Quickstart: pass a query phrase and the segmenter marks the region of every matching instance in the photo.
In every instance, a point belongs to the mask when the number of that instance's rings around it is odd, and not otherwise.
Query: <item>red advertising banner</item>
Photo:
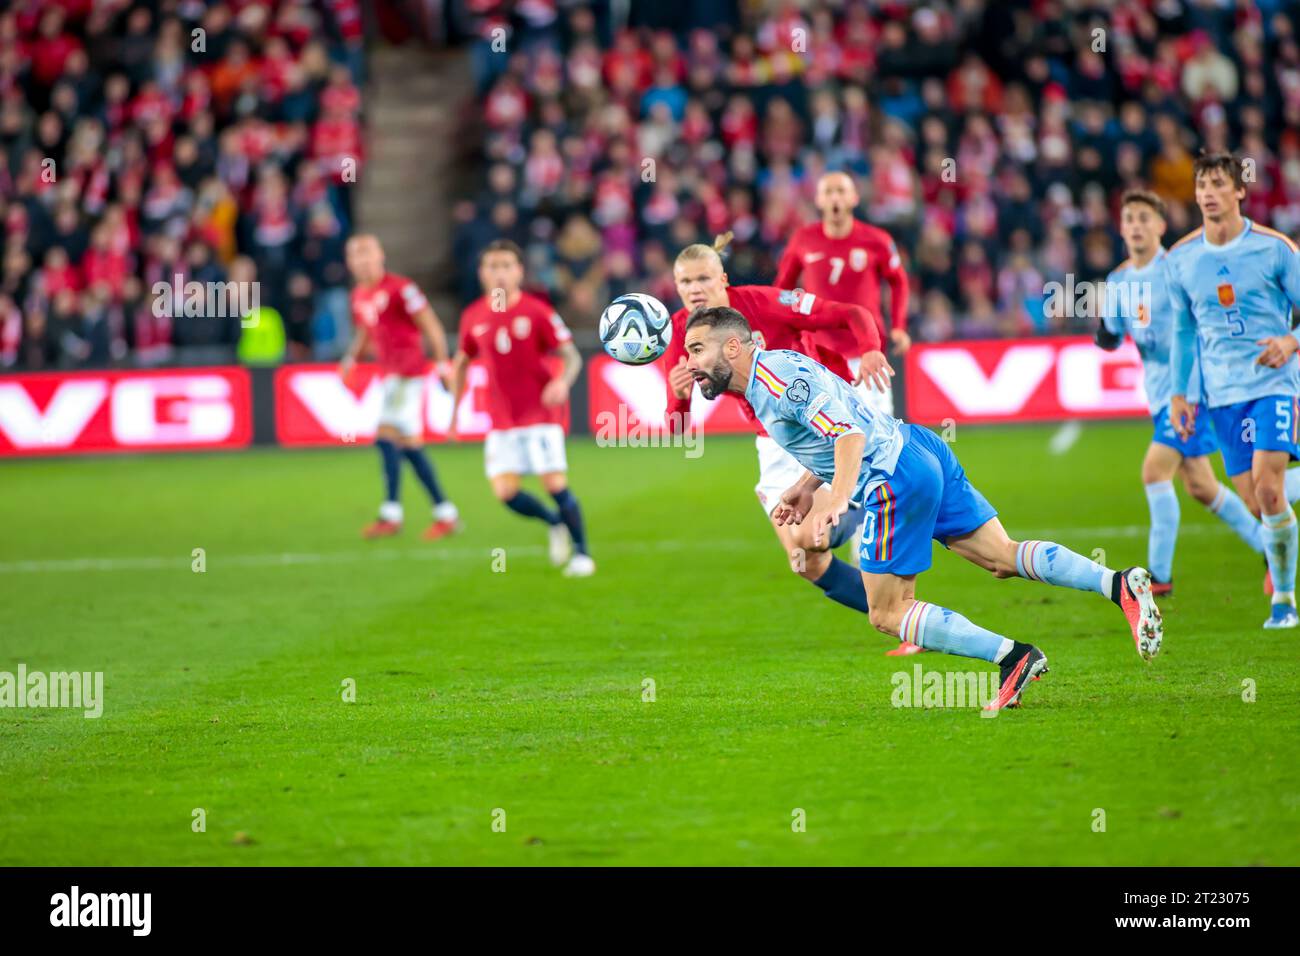
[[[382,375],[377,365],[363,364],[356,366],[348,382],[344,383],[333,364],[284,365],[275,371],[274,398],[277,442],[287,446],[319,446],[374,439],[382,406]],[[491,427],[485,395],[488,383],[486,370],[479,363],[471,363],[467,371],[466,389],[457,411],[458,435],[461,440],[482,440]],[[427,376],[423,399],[423,417],[426,441],[444,441],[451,422],[452,398],[436,375],[431,371]]]
[[[0,378],[0,456],[228,448],[248,446],[252,437],[251,389],[248,371],[238,367],[192,369],[21,374]]]
[[[589,357],[587,367],[589,428],[594,435],[625,433],[629,429],[645,428],[648,433],[656,433],[662,429],[667,405],[665,377],[661,361],[642,366],[623,365],[603,353]],[[737,401],[723,396],[712,402],[704,398],[696,386],[691,407],[691,421],[712,433],[755,433],[754,424],[745,418]]]
[[[975,423],[1101,418],[1142,417],[1148,414],[1139,353],[1130,341],[1112,353],[1101,349],[1087,336],[1003,340],[981,340],[914,346],[906,356],[906,420],[932,425],[947,421]]]

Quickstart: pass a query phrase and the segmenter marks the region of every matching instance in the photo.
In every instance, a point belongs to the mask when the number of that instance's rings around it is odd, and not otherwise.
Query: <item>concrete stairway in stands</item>
[[[388,269],[414,279],[428,294],[436,310],[449,325],[454,325],[456,303],[446,291],[451,281],[452,206],[458,197],[455,193],[464,110],[473,100],[473,78],[467,54],[457,51],[433,51],[413,42],[400,47],[379,46],[371,50],[367,103],[367,160],[360,178],[356,213],[359,228],[376,234],[385,245]]]

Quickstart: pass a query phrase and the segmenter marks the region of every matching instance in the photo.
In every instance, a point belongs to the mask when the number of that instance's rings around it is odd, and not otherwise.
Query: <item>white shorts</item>
[[[771,513],[780,502],[780,496],[800,479],[807,470],[771,438],[766,436],[756,436],[760,470],[760,478],[755,490],[759,500],[770,519]],[[864,508],[851,503],[849,513],[841,518],[840,524],[832,533],[830,543],[832,548],[837,548],[855,534],[864,517]]]
[[[425,378],[421,376],[415,377],[406,377],[396,374],[389,374],[382,379],[382,404],[378,425],[395,428],[403,437],[423,437],[423,405]]]
[[[895,417],[893,395],[892,389],[884,393],[872,387],[868,383],[864,382],[855,386],[855,390],[873,410]],[[857,376],[861,363],[861,358],[854,358],[846,360],[853,377]]]
[[[539,474],[567,471],[564,430],[559,424],[538,424],[505,430],[491,431],[487,434],[484,447],[486,476],[491,478],[504,474]]]
[[[767,436],[757,436],[755,442],[759,464],[759,478],[755,491],[766,514],[770,515],[780,502],[780,496],[801,478],[806,469],[773,439]]]

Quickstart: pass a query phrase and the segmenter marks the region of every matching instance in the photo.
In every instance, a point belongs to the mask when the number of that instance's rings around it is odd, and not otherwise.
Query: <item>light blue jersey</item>
[[[1210,409],[1275,396],[1294,396],[1300,388],[1300,360],[1294,354],[1280,370],[1256,364],[1262,349],[1257,340],[1291,333],[1291,305],[1300,303],[1300,255],[1294,242],[1281,234],[1246,219],[1243,231],[1231,241],[1218,247],[1206,241],[1203,227],[1190,234],[1170,249],[1165,260],[1170,305],[1173,311],[1175,334],[1172,351],[1173,393],[1187,395],[1190,402],[1197,399],[1191,388],[1198,350],[1206,404]]]
[[[1160,248],[1150,262],[1139,268],[1129,259],[1108,275],[1102,321],[1108,331],[1121,338],[1126,334],[1131,337],[1142,358],[1144,386],[1151,414],[1156,415],[1168,407],[1172,393],[1172,371],[1170,362],[1174,330],[1173,314],[1169,305],[1166,277],[1166,249]],[[1201,393],[1199,362],[1194,362],[1187,393],[1193,401],[1200,401]]]
[[[862,469],[851,500],[857,503],[892,475],[904,441],[898,420],[869,407],[846,381],[805,355],[791,350],[755,350],[745,397],[770,436],[806,469],[829,484],[835,472],[834,450],[837,439],[847,434],[862,434],[866,437]]]

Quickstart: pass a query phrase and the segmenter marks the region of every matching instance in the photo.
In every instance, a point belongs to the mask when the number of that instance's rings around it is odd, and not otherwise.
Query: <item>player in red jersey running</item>
[[[422,336],[429,341],[436,364],[445,369],[448,353],[444,328],[418,287],[408,279],[385,271],[383,248],[376,237],[367,233],[351,236],[346,245],[347,265],[356,283],[350,298],[357,333],[340,363],[339,374],[347,382],[366,343],[372,343],[383,374],[383,402],[375,444],[382,458],[385,492],[377,520],[362,530],[366,538],[389,536],[400,532],[404,514],[399,495],[401,458],[405,456],[433,502],[433,521],[423,536],[431,541],[457,531],[459,523],[457,508],[443,494],[432,465],[422,446],[424,429],[423,400],[428,361],[423,350]]]
[[[889,285],[891,322],[888,337],[895,353],[902,356],[910,346],[910,338],[906,330],[909,289],[908,279],[896,247],[888,232],[853,218],[860,199],[852,178],[845,172],[825,173],[817,183],[816,205],[823,218],[796,231],[785,248],[774,284],[783,289],[801,288],[822,297],[860,305],[881,320],[881,283]],[[829,354],[846,357],[855,376],[857,371],[852,339],[842,331],[830,330],[808,333],[805,352],[825,365]],[[892,391],[858,388],[870,406],[891,416],[895,415]],[[881,338],[886,338],[883,323],[879,327]]]
[[[860,306],[831,301],[808,292],[783,290],[770,286],[730,286],[719,255],[731,238],[729,233],[719,237],[712,247],[700,243],[686,247],[678,256],[673,269],[678,293],[685,306],[673,315],[673,338],[662,360],[667,370],[667,426],[674,431],[687,427],[694,385],[685,353],[685,326],[689,314],[703,307],[731,306],[747,317],[760,348],[801,350],[803,333],[835,330],[844,333],[853,344],[861,378],[875,389],[887,389],[893,371],[881,350],[882,343],[875,318]],[[855,567],[835,557],[832,551],[850,537],[863,516],[859,508],[840,522],[835,535],[818,542],[810,526],[777,522],[772,516],[787,492],[794,491],[806,470],[765,432],[742,397],[734,397],[755,424],[760,477],[755,492],[789,560],[792,571],[820,588],[829,598],[865,614],[867,605],[862,579]],[[826,366],[850,382],[854,380],[845,360],[836,354]],[[816,493],[824,498],[830,494],[825,486]]]
[[[586,577],[594,573],[595,565],[589,554],[581,508],[568,486],[563,417],[570,390],[581,369],[582,359],[566,326],[551,304],[522,290],[524,272],[522,252],[512,241],[495,239],[480,256],[479,279],[485,294],[463,310],[459,328],[459,352],[453,364],[452,391],[458,405],[465,386],[469,361],[479,359],[488,373],[488,410],[492,425],[485,442],[486,473],[496,497],[515,513],[547,522],[550,529],[550,557],[554,565],[563,566],[566,577]],[[554,511],[520,487],[523,474],[536,474],[556,504]],[[563,367],[557,372],[557,354]]]

